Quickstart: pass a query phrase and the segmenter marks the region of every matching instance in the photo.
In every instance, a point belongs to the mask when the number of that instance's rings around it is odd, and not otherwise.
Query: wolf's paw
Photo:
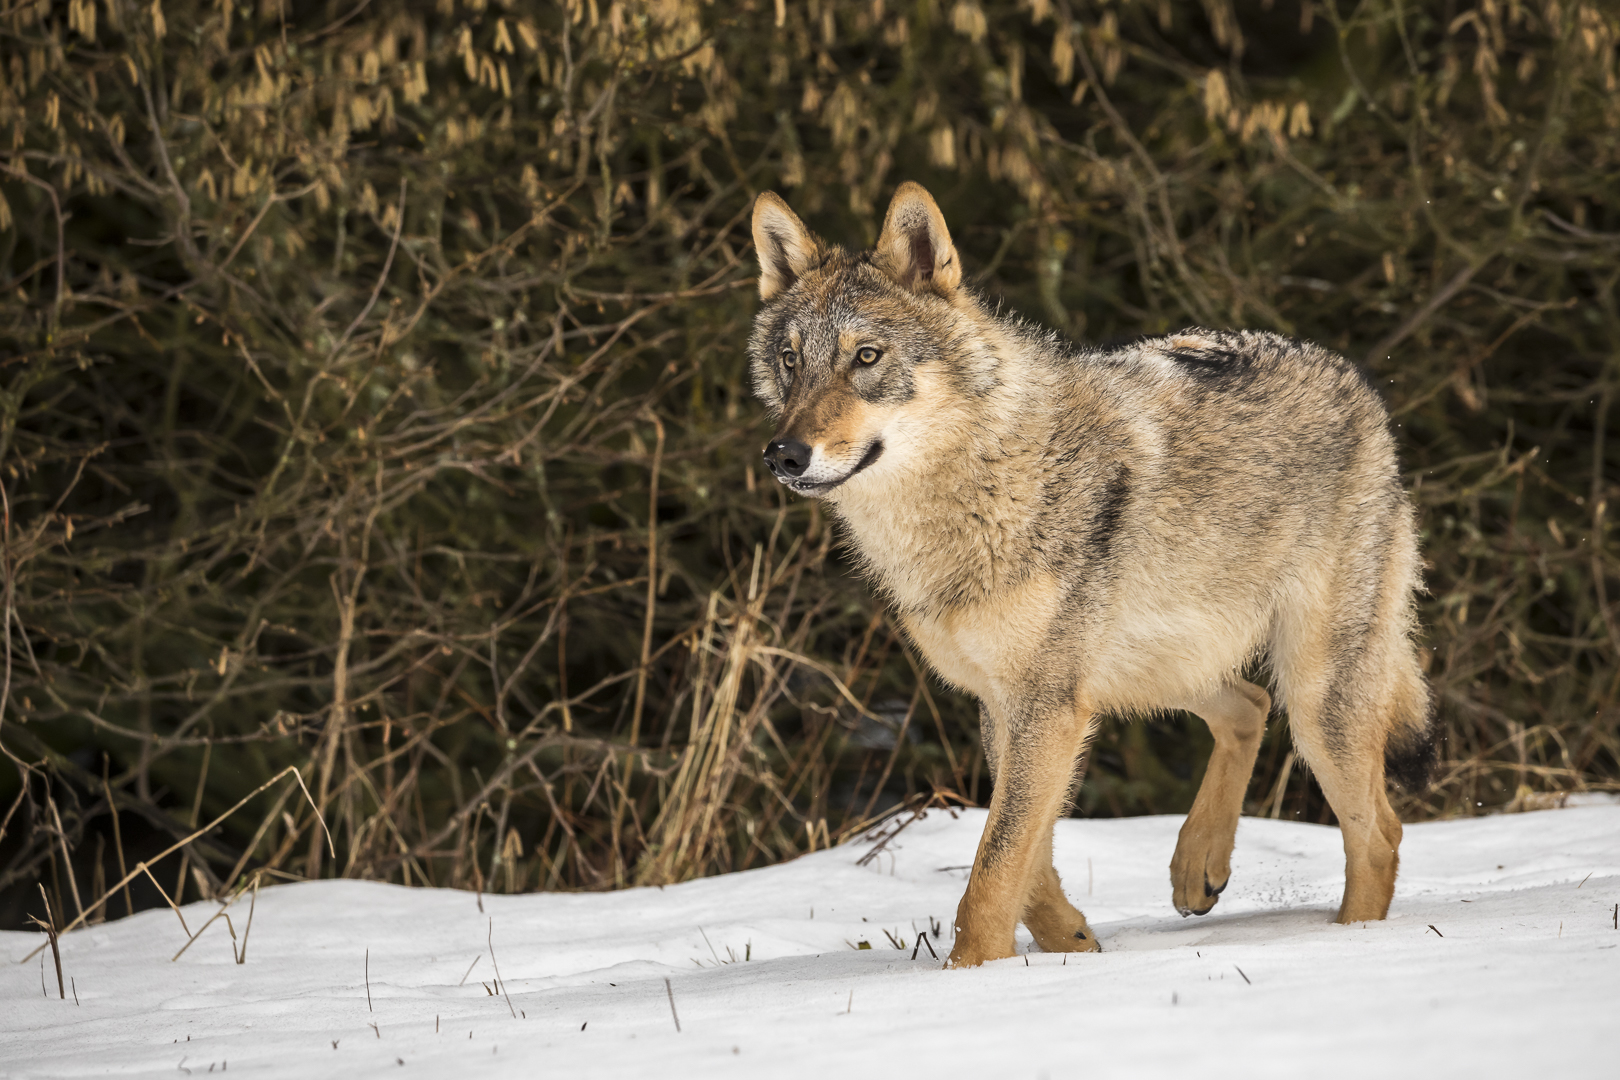
[[[1010,938],[999,948],[989,945],[976,937],[959,932],[950,954],[945,963],[945,968],[959,968],[976,967],[991,960],[1010,958],[1016,954],[1015,944]]]
[[[1101,946],[1095,935],[1082,918],[1078,928],[1067,934],[1047,935],[1036,935],[1036,942],[1043,952],[1101,952]]]
[[[1028,913],[1024,922],[1043,952],[1100,952],[1101,946],[1083,914],[1066,903],[1061,911],[1054,906]]]
[[[1183,916],[1207,914],[1216,904],[1219,896],[1229,883],[1230,871],[1230,846],[1219,852],[1207,850],[1187,850],[1179,843],[1171,865],[1174,907]]]
[[[1024,922],[1042,952],[1102,952],[1102,946],[1097,945],[1097,936],[1078,909],[1059,892],[1024,913]]]
[[[1203,915],[1208,914],[1216,904],[1220,893],[1226,888],[1227,882],[1223,882],[1218,886],[1212,886],[1206,878],[1203,882],[1203,895],[1195,898],[1184,898],[1185,895],[1179,885],[1175,891],[1174,901],[1176,909],[1182,916]]]
[[[1392,890],[1382,891],[1370,889],[1356,890],[1347,887],[1346,894],[1335,922],[1342,924],[1384,920],[1387,916]]]

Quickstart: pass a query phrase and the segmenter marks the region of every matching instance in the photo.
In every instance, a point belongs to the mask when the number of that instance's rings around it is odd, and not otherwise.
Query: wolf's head
[[[964,318],[979,305],[962,290],[960,261],[935,200],[918,184],[907,182],[895,192],[875,250],[856,254],[822,243],[774,192],[761,193],[754,206],[753,234],[760,265],[761,308],[748,345],[755,391],[778,419],[778,428],[765,451],[765,462],[781,483],[804,495],[825,496],[868,469],[883,470],[930,447],[932,430],[949,421],[950,403],[989,373],[964,371],[974,350],[963,341]]]

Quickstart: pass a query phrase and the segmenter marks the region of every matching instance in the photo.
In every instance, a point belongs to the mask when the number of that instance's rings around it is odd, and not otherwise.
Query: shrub
[[[767,429],[747,392],[742,345],[755,304],[747,215],[753,194],[774,187],[831,240],[870,244],[893,185],[916,177],[936,192],[978,285],[1074,337],[1109,338],[1201,324],[1258,326],[1320,340],[1363,362],[1391,405],[1431,564],[1423,620],[1445,738],[1438,782],[1403,808],[1415,816],[1523,805],[1617,781],[1615,557],[1609,544],[1620,237],[1616,15],[1596,3],[1531,0],[1206,3],[1108,2],[574,0],[540,8],[482,0],[371,3],[24,0],[1,14],[0,205],[5,638],[0,847],[10,926],[45,882],[59,921],[92,907],[106,886],[296,765],[311,796],[284,778],[159,867],[171,897],[216,896],[254,875],[338,875],[508,891],[664,882],[781,859],[854,833],[899,799],[988,799],[973,705],[926,683],[918,659],[846,563],[816,505],[787,498],[756,462]],[[1183,811],[1211,744],[1196,720],[1108,726],[1092,750],[1083,813]],[[1251,790],[1251,812],[1327,819],[1275,724]],[[153,876],[117,905],[159,902]]]

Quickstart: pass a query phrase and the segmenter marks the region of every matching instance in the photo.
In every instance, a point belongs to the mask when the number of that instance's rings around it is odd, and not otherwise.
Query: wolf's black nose
[[[778,477],[799,478],[808,468],[811,457],[811,449],[803,443],[792,440],[777,440],[770,443],[764,451],[764,457],[767,465]]]

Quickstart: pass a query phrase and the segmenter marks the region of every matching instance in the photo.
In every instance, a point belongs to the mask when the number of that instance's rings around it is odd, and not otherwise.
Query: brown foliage
[[[1446,739],[1439,782],[1408,813],[1454,813],[1617,782],[1619,645],[1609,515],[1612,407],[1620,367],[1617,20],[1595,2],[1105,2],[576,0],[540,8],[472,0],[359,4],[37,0],[0,9],[0,424],[6,620],[0,740],[17,779],[1,778],[0,885],[19,907],[42,877],[59,914],[90,903],[111,864],[165,848],[291,764],[301,768],[337,842],[326,856],[311,807],[284,784],[178,852],[177,894],[218,894],[247,868],[508,890],[669,881],[783,858],[838,838],[904,796],[986,798],[971,704],[930,688],[812,505],[788,500],[754,463],[764,431],[746,390],[741,344],[754,306],[746,216],[753,193],[775,187],[831,239],[870,243],[893,184],[916,177],[936,191],[979,284],[1069,335],[1102,338],[1201,324],[1260,326],[1320,340],[1364,362],[1394,410],[1432,565],[1425,618]],[[1116,813],[1183,810],[1209,745],[1200,725],[1174,719],[1108,730],[1094,749],[1083,810]],[[1325,813],[1275,730],[1251,792],[1255,812]]]

